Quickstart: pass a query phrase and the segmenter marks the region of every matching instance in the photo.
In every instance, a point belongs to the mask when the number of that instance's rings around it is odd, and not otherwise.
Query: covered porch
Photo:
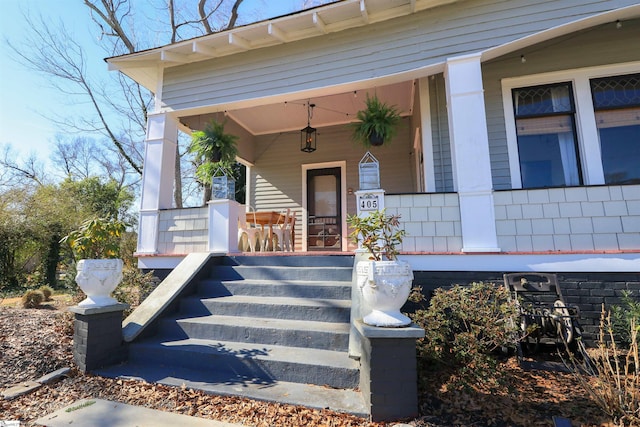
[[[143,269],[174,265],[189,252],[237,252],[237,221],[246,211],[295,213],[295,254],[317,251],[352,252],[356,247],[348,240],[347,215],[357,213],[358,165],[367,149],[352,141],[349,125],[370,94],[399,109],[402,118],[396,139],[370,151],[380,163],[381,208],[400,214],[407,233],[401,252],[419,269],[430,269],[435,256],[448,261],[437,266],[454,271],[481,265],[500,259],[516,270],[560,269],[564,258],[612,260],[610,268],[631,271],[638,268],[638,185],[607,184],[597,148],[597,126],[580,116],[579,140],[581,183],[545,188],[527,188],[523,183],[518,156],[511,93],[514,88],[579,76],[587,83],[590,76],[638,73],[638,57],[628,47],[638,33],[640,10],[637,5],[586,9],[575,4],[548,29],[544,16],[557,16],[552,4],[528,13],[539,16],[524,33],[506,31],[495,35],[495,26],[482,20],[486,15],[459,15],[459,7],[449,1],[380,1],[345,1],[210,36],[110,60],[110,64],[150,88],[156,88],[156,110],[149,116],[137,252]],[[177,133],[202,129],[209,120],[226,121],[226,130],[239,137],[239,161],[247,167],[245,206],[225,206],[216,201],[200,208],[174,209],[172,195]],[[309,124],[317,129],[317,150],[301,151],[301,130]],[[599,40],[609,40],[615,50],[604,48],[612,65],[602,65],[598,59]],[[500,15],[501,22],[519,22],[526,10],[514,8]],[[473,32],[450,33],[448,19],[460,20],[460,28],[474,28]],[[592,53],[577,60],[566,58],[565,52],[588,48]],[[532,258],[553,256],[553,263],[532,262]],[[579,101],[591,95],[577,91]],[[614,22],[626,20],[621,30]]]

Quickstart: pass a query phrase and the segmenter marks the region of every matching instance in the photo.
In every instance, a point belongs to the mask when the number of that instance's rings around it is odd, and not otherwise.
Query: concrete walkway
[[[239,427],[242,424],[233,424],[193,417],[140,407],[99,399],[82,399],[65,408],[36,420],[36,425],[51,427],[75,426],[110,427]]]

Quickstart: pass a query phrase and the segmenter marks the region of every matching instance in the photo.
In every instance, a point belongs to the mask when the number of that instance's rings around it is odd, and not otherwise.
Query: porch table
[[[249,224],[261,225],[264,234],[266,228],[268,227],[268,233],[269,241],[271,241],[273,237],[273,226],[284,223],[285,215],[280,212],[274,211],[257,211],[255,212],[246,212],[246,223]],[[267,249],[266,242],[265,244],[263,250]]]

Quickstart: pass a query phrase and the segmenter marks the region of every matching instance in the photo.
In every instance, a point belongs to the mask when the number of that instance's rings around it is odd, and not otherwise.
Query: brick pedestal
[[[383,328],[366,325],[360,321],[356,321],[355,326],[360,335],[361,349],[360,387],[366,404],[370,407],[371,420],[375,422],[390,421],[416,417],[418,413],[416,341],[416,339],[424,337],[424,330],[413,324],[403,328]]]
[[[123,311],[128,308],[127,304],[118,303],[110,306],[89,308],[77,306],[70,307],[69,310],[75,314],[73,356],[78,368],[84,373],[101,367],[119,363],[126,360],[126,350],[123,344],[122,331],[122,325]]]

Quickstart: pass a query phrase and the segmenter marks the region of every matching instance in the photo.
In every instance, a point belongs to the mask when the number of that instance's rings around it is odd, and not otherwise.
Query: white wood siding
[[[493,183],[494,189],[510,189],[511,186],[502,100],[501,79],[505,78],[532,75],[547,72],[634,61],[640,60],[640,20],[624,21],[622,28],[617,29],[614,23],[594,28],[588,31],[563,37],[559,39],[532,46],[520,52],[483,64],[483,79],[491,155]],[[520,55],[525,54],[526,62],[522,63]]]
[[[588,0],[542,1],[520,0],[501,1],[493,0],[470,0],[461,5],[453,4],[399,18],[306,40],[182,66],[168,68],[164,74],[163,104],[174,110],[185,109],[265,97],[366,80],[409,71],[426,66],[441,63],[448,57],[477,51],[500,45],[543,30],[615,8],[635,4],[636,0],[618,0],[606,1]]]

